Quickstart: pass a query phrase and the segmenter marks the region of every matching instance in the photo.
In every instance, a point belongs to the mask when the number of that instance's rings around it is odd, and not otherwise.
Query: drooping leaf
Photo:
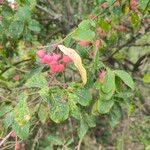
[[[88,130],[88,125],[82,118],[80,121],[80,125],[78,129],[78,135],[80,139],[84,139],[82,138],[84,137]]]
[[[85,68],[83,66],[81,57],[80,57],[74,49],[68,48],[63,45],[58,45],[59,49],[66,55],[67,55],[73,60],[74,64],[77,68],[78,69],[82,79],[83,83],[86,84],[87,80],[87,76]]]
[[[13,115],[14,119],[18,125],[23,126],[28,123],[30,119],[30,115],[29,108],[28,108],[26,100],[27,100],[27,94],[25,93],[23,93],[19,95],[18,98],[19,102],[18,104],[13,111]]]
[[[110,121],[109,121],[112,128],[113,128],[118,124],[122,114],[121,108],[119,104],[115,103],[112,109],[111,108],[110,117]]]
[[[15,121],[12,126],[13,131],[17,134],[17,136],[23,140],[25,140],[29,135],[29,133],[30,123],[28,123],[22,126],[18,125]]]
[[[128,86],[133,90],[134,88],[134,82],[131,76],[126,72],[122,70],[115,70],[115,74]]]

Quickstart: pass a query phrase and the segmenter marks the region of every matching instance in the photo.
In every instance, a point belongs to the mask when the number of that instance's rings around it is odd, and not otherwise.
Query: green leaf
[[[95,26],[95,23],[91,20],[86,19],[88,20],[84,20],[77,26],[80,28],[86,30],[90,29],[92,26]]]
[[[134,82],[130,75],[126,72],[122,70],[115,70],[115,74],[128,86],[133,90],[134,88]]]
[[[84,139],[83,138],[87,132],[88,130],[88,126],[86,122],[82,119],[80,121],[80,125],[78,129],[78,135],[80,139]]]
[[[68,102],[62,102],[56,101],[58,102],[54,102],[54,103],[50,109],[49,114],[49,115],[51,119],[52,120],[56,123],[59,123],[66,120],[68,118],[69,114],[69,107],[67,103]]]
[[[37,21],[32,19],[29,23],[29,24],[28,26],[29,30],[39,33],[41,29],[40,26],[40,25]]]
[[[20,21],[16,20],[12,22],[9,27],[9,31],[8,35],[12,38],[16,40],[18,38],[19,38],[22,33],[24,29],[24,23]]]
[[[6,129],[11,125],[12,125],[13,121],[13,118],[12,113],[8,113],[7,115],[6,113],[6,116],[4,120],[4,125]]]
[[[29,137],[29,132],[30,124],[28,123],[23,126],[18,125],[15,121],[12,126],[13,131],[17,134],[17,136],[23,140],[27,139],[28,135]]]
[[[23,22],[27,22],[31,19],[30,6],[29,8],[26,4],[25,6],[21,7],[20,6],[17,12],[14,17],[15,19],[20,21]]]
[[[49,88],[45,86],[46,87],[43,86],[40,91],[38,91],[39,94],[44,101],[49,102],[50,102],[51,98],[49,92]]]
[[[0,107],[0,117],[1,117],[12,110],[13,109],[11,105],[2,104]]]
[[[92,115],[97,116],[99,115],[98,110],[98,101],[96,101],[93,106],[92,109]]]
[[[96,125],[96,123],[95,116],[86,114],[84,118],[89,127],[95,127]]]
[[[108,69],[106,73],[106,74],[103,85],[102,86],[102,91],[105,93],[109,93],[111,91],[115,91],[115,76],[114,72],[109,69]]]
[[[51,135],[47,137],[48,141],[52,143],[54,145],[63,145],[63,143],[61,139],[61,138],[56,135],[52,135],[54,134]]]
[[[91,100],[92,100],[92,96],[88,90],[84,89],[77,89],[77,91],[75,93],[77,97],[76,101],[81,105],[84,106],[88,106]]]
[[[34,75],[30,78],[28,79],[26,84],[25,85],[29,88],[35,87],[42,88],[43,87],[47,87],[47,82],[45,76],[42,74],[36,74]]]
[[[18,97],[19,102],[17,106],[15,108],[13,112],[13,115],[14,119],[18,124],[18,125],[22,126],[26,124],[27,124],[27,121],[28,123],[30,119],[30,115],[29,108],[28,108],[26,100],[27,100],[27,94],[25,93],[21,93]]]
[[[73,38],[76,40],[80,40],[83,41],[81,40],[86,41],[92,41],[95,37],[95,32],[89,29],[88,30],[77,28],[79,29],[76,29],[72,35],[72,39]]]
[[[149,0],[138,0],[138,7],[143,10],[145,10],[149,2]]]
[[[150,150],[150,145],[147,145],[145,149],[146,150]]]
[[[114,104],[114,101],[112,100],[98,100],[98,112],[102,114],[105,114],[110,112],[110,110]]]
[[[76,102],[75,102],[71,99],[69,97],[68,102],[70,113],[70,115],[74,117],[75,119],[79,120],[81,116],[80,110],[78,106],[76,104]]]
[[[106,32],[107,32],[111,29],[111,25],[106,21],[102,19],[99,21],[99,26]]]
[[[108,2],[109,6],[112,6],[115,1],[116,0],[105,0]]]
[[[132,13],[131,16],[131,23],[134,29],[138,29],[140,26],[140,19],[137,13]]]
[[[150,83],[150,72],[149,72],[145,74],[143,78],[143,82],[148,83]]]
[[[100,100],[110,100],[115,93],[114,89],[112,90],[108,93],[104,93],[101,89],[99,92]]]
[[[115,103],[113,107],[110,112],[110,124],[113,129],[119,122],[122,114],[121,108],[119,104]]]
[[[47,111],[48,113],[48,109],[43,103],[42,105],[41,103],[40,108],[38,112],[38,116],[40,121],[44,124],[47,118],[48,114]]]

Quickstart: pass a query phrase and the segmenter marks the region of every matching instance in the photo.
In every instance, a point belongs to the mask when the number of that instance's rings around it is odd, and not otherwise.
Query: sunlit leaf
[[[77,68],[78,69],[82,79],[83,83],[86,84],[87,80],[87,76],[85,68],[83,66],[81,57],[79,55],[74,49],[68,48],[63,45],[58,45],[59,49],[66,55],[67,55],[73,60],[74,64]]]

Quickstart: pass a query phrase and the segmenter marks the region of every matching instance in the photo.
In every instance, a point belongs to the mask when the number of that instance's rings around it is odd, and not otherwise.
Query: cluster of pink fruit
[[[37,53],[37,57],[40,59],[40,63],[43,64],[48,64],[50,67],[50,72],[51,74],[60,73],[64,71],[65,67],[65,65],[73,61],[72,60],[72,59],[66,55],[60,56],[62,55],[54,53],[52,54],[46,54],[44,50],[38,50]]]

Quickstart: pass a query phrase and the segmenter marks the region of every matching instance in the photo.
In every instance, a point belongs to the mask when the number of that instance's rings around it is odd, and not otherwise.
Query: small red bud
[[[104,81],[105,76],[106,72],[104,70],[100,72],[99,75],[99,79],[100,83],[103,83]]]
[[[100,47],[101,41],[100,40],[96,40],[95,42],[95,46],[98,50]]]
[[[90,42],[88,41],[79,41],[78,43],[79,45],[84,47],[85,46],[89,46]]]

